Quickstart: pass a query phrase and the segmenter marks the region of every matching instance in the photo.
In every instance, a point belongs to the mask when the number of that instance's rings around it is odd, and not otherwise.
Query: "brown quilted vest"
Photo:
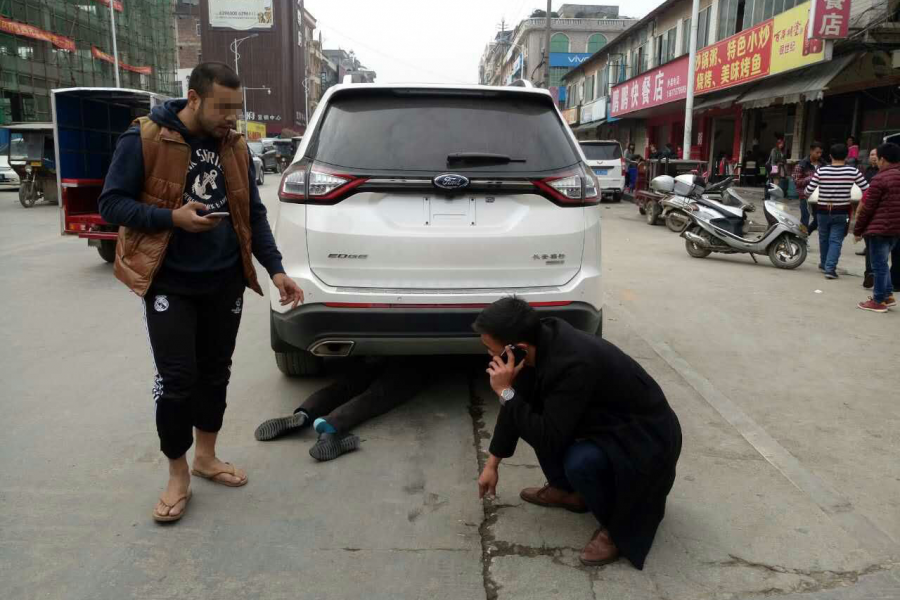
[[[133,122],[140,127],[144,166],[144,187],[138,200],[142,203],[173,210],[182,206],[186,176],[189,168],[191,149],[178,132],[160,126],[145,116]],[[248,287],[262,295],[252,261],[251,248],[250,201],[248,168],[249,156],[244,136],[230,132],[222,141],[219,152],[224,174],[231,219],[239,241],[244,274]],[[118,235],[114,270],[116,277],[138,295],[144,296],[162,264],[173,230],[148,231],[121,226]]]

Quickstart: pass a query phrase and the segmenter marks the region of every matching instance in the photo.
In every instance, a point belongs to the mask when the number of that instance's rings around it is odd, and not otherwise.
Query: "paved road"
[[[645,225],[631,204],[604,206],[605,335],[638,359],[660,381],[683,424],[686,444],[667,514],[644,572],[621,562],[598,570],[579,567],[576,555],[592,532],[591,518],[524,506],[517,490],[544,480],[526,446],[501,468],[499,495],[491,504],[477,501],[475,482],[498,408],[480,375],[484,360],[454,359],[417,400],[359,429],[364,448],[334,463],[318,464],[308,457],[309,433],[270,444],[256,443],[251,433],[261,419],[289,411],[326,380],[294,381],[280,376],[268,347],[267,300],[247,295],[220,454],[248,469],[250,485],[229,490],[198,480],[187,517],[173,528],[154,525],[149,514],[164,479],[150,397],[151,365],[138,302],[84,242],[58,238],[56,207],[20,208],[13,192],[0,192],[0,313],[3,434],[0,438],[0,569],[4,598],[80,599],[165,598],[454,598],[747,599],[761,597],[801,600],[897,599],[900,595],[900,438],[896,344],[900,313],[876,315],[853,308],[863,294],[858,277],[825,282],[812,262],[791,273],[741,257],[690,259],[676,235]],[[275,177],[263,193],[274,204]]]

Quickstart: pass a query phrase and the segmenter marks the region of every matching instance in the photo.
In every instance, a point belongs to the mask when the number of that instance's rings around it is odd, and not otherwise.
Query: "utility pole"
[[[689,160],[690,156],[692,137],[692,131],[693,109],[695,89],[695,71],[698,31],[699,9],[699,0],[693,0],[691,22],[688,75],[686,104],[685,111],[685,121],[683,143],[683,151],[682,160]]]
[[[300,24],[301,52],[303,60],[303,82],[305,105],[305,113],[304,127],[308,127],[309,119],[308,66],[307,40],[305,24],[305,13],[304,0],[299,0],[299,6],[300,16],[299,20]]]
[[[550,53],[551,31],[551,16],[552,0],[547,0],[546,20],[545,39],[544,66],[544,74],[543,79],[545,88],[549,88],[550,78]]]
[[[114,59],[115,63],[114,68],[116,87],[121,88],[119,69],[119,57],[117,49],[117,39],[115,17],[115,4],[116,0],[109,0],[109,7],[111,27],[112,42]]]

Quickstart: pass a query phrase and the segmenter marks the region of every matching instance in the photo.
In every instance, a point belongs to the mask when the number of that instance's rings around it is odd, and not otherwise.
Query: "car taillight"
[[[594,176],[583,164],[552,177],[535,180],[534,184],[543,191],[545,196],[562,206],[581,206],[598,204],[600,199],[597,181]]]
[[[347,197],[352,190],[368,179],[334,171],[330,168],[305,160],[301,160],[288,168],[283,175],[279,190],[279,199],[283,202],[303,204],[334,204]]]
[[[624,176],[626,175],[626,171],[625,162],[624,158],[620,158],[621,171],[621,175]]]

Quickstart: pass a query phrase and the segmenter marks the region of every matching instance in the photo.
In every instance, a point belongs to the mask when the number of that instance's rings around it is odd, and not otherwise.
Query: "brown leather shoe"
[[[554,508],[563,508],[571,512],[578,513],[586,513],[589,509],[580,494],[559,489],[552,487],[548,484],[540,488],[525,488],[520,493],[520,497],[525,501],[540,506]]]
[[[616,561],[619,557],[619,553],[618,549],[611,539],[608,532],[604,527],[596,531],[591,540],[585,547],[580,556],[581,563],[586,566],[598,566],[607,564]]]

